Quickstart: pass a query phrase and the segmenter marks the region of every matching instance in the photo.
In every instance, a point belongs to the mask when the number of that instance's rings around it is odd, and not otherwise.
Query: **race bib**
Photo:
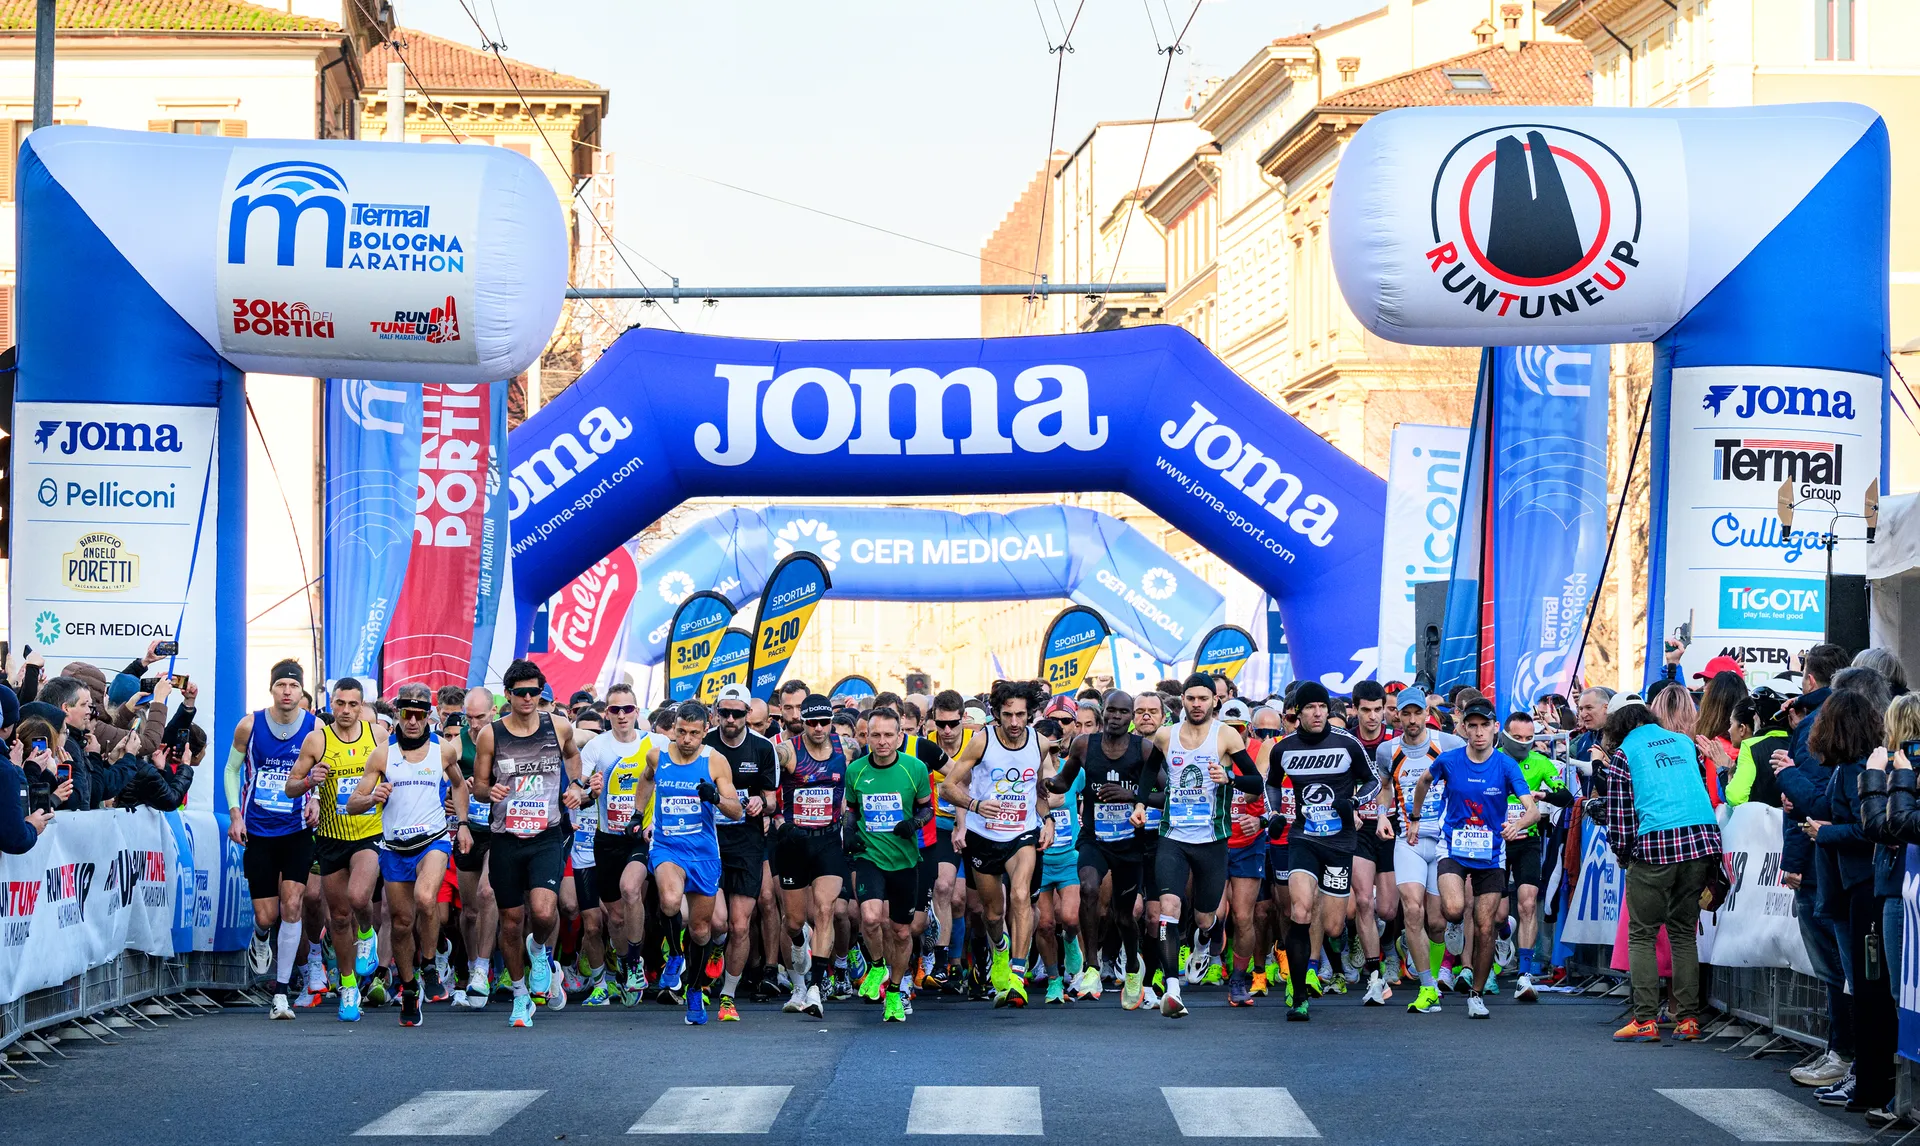
[[[1131,806],[1119,803],[1099,803],[1094,806],[1094,825],[1096,839],[1102,842],[1112,843],[1130,840],[1134,833],[1134,825],[1130,822]]]
[[[576,869],[590,868],[594,866],[593,851],[593,841],[596,827],[593,821],[587,818],[574,823],[571,853],[572,862]]]
[[[624,831],[634,818],[635,806],[635,796],[631,794],[616,794],[607,796],[606,805],[606,821],[610,833],[617,834]]]
[[[503,828],[507,833],[518,836],[533,836],[545,831],[549,826],[548,803],[543,795],[524,795],[510,797],[506,802]]]
[[[1172,827],[1177,830],[1188,829],[1205,829],[1211,826],[1211,802],[1205,799],[1202,787],[1173,789],[1169,794],[1168,813]]]
[[[831,825],[834,821],[834,794],[832,788],[800,788],[793,792],[793,821],[796,826],[806,828],[817,828]]]
[[[906,819],[901,794],[894,792],[865,793],[861,797],[862,824],[867,832],[875,834],[889,833],[896,824]]]
[[[357,776],[339,778],[336,790],[336,813],[340,815],[347,815],[347,803],[357,790],[361,776]]]
[[[1151,832],[1160,830],[1163,818],[1163,812],[1160,808],[1148,806],[1145,810],[1145,830]]]
[[[1506,812],[1504,823],[1511,824],[1520,819],[1525,813],[1525,807],[1517,803],[1509,803]]]
[[[1308,836],[1323,837],[1338,835],[1344,828],[1342,817],[1331,805],[1305,807],[1303,832]]]
[[[482,798],[470,795],[468,816],[470,826],[484,828],[490,826],[492,805]]]
[[[1068,809],[1064,807],[1051,809],[1048,814],[1049,818],[1053,825],[1056,843],[1071,839],[1072,823],[1072,816]]]
[[[1027,807],[1024,802],[1010,803],[1002,803],[996,805],[995,814],[986,821],[992,829],[1021,831],[1027,824]]]
[[[1379,815],[1379,805],[1377,797],[1364,800],[1356,809],[1356,815],[1363,819],[1373,819]]]
[[[1451,833],[1448,851],[1453,858],[1490,862],[1495,858],[1494,833],[1487,827],[1462,825]]]
[[[1279,810],[1283,818],[1289,822],[1293,819],[1297,805],[1295,790],[1289,783],[1280,789],[1280,806]]]
[[[271,765],[262,767],[256,774],[253,791],[253,803],[263,811],[278,813],[289,813],[295,810],[297,798],[287,794],[285,786],[290,773],[290,766]]]
[[[1423,821],[1430,822],[1440,817],[1444,800],[1444,787],[1440,785],[1432,785],[1429,789],[1426,799],[1421,808],[1420,816]]]

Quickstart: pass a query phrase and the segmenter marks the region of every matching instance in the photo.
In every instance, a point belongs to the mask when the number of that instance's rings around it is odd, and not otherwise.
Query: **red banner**
[[[630,553],[622,546],[571,581],[551,603],[549,619],[549,651],[530,657],[547,677],[556,701],[564,705],[573,692],[599,683],[617,644],[638,585],[637,567]]]
[[[423,385],[424,413],[413,544],[406,576],[388,632],[383,669],[383,695],[391,697],[401,684],[417,681],[436,689],[448,685],[465,686],[471,660],[476,596],[481,569],[481,537],[485,522],[486,484],[490,448],[505,448],[489,442],[489,389],[486,385]]]

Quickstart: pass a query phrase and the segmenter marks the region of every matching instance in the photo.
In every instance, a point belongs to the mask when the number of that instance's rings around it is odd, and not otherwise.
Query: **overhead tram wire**
[[[1172,43],[1160,50],[1168,57],[1150,123],[1139,172],[1132,190],[1135,194],[1142,183],[1151,153],[1151,147],[1175,56],[1184,52],[1183,41],[1204,0],[1195,0],[1187,20]],[[1116,277],[1133,216],[1140,208],[1136,207],[1127,213],[1119,243],[1116,247],[1108,281],[1110,287]],[[1103,304],[1106,296],[1104,291],[1101,296]],[[1151,23],[1150,7],[1147,11]]]
[[[1085,0],[1079,0],[1073,20],[1064,26],[1065,34],[1057,49],[1048,39],[1049,52],[1056,58],[1056,75],[1049,121],[1048,142],[1042,169],[1043,176],[1050,184],[1057,133],[1058,114],[1063,82],[1065,56],[1073,52],[1071,39],[1085,6]],[[1045,227],[1052,194],[1049,185],[1041,197],[1039,224],[1036,228],[1036,247],[1032,265],[1029,271],[1029,287],[1037,286],[1040,274],[1039,267],[1044,248]],[[1030,295],[1028,305],[1028,313],[1037,297]]]
[[[369,25],[380,35],[383,42],[393,50],[404,71],[428,108],[433,112],[456,144],[463,144],[467,141],[445,116],[442,106],[445,102],[435,100],[408,60],[400,41],[394,40],[381,26],[375,14],[368,9],[365,0],[353,0],[357,9],[367,18]],[[610,328],[616,325],[588,299],[589,307],[602,323]],[[569,288],[574,290],[575,284],[569,279]],[[455,105],[471,110],[471,105]]]
[[[672,324],[676,331],[684,331],[679,322],[658,303],[657,293],[647,284],[599,217],[592,204],[579,199],[587,184],[583,182],[575,188],[573,199],[584,207],[597,228],[643,291],[647,302]],[[490,52],[523,107],[531,106],[504,60],[501,43],[489,34],[474,12],[468,0],[458,0],[460,6],[482,37],[486,50]],[[535,118],[534,125],[542,141],[562,171],[571,171],[570,165],[560,154],[543,126]]]

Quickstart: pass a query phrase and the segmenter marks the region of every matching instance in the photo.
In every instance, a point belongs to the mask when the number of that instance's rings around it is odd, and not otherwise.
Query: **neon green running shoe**
[[[990,984],[995,992],[1003,994],[1008,990],[1011,977],[1010,948],[995,948],[991,955],[989,971]]]
[[[602,1007],[612,1005],[616,992],[605,979],[594,984],[591,991],[581,1003],[582,1006],[593,1007]]]
[[[1163,969],[1156,969],[1150,981],[1150,985],[1156,993],[1164,994],[1165,986],[1165,974]]]
[[[1325,994],[1318,975],[1317,969],[1310,967],[1305,977],[1306,988],[1310,997],[1315,998],[1321,997]]]
[[[858,994],[870,1003],[881,1002],[886,983],[887,971],[884,966],[875,964],[869,967],[858,988]]]
[[[1217,985],[1223,982],[1226,976],[1222,962],[1211,962],[1202,980],[1203,984]]]
[[[1422,985],[1419,990],[1414,1000],[1408,1004],[1407,1011],[1411,1013],[1426,1014],[1435,1013],[1441,1011],[1440,995],[1436,987]]]
[[[906,1022],[906,1014],[901,994],[897,991],[884,993],[883,1022]]]

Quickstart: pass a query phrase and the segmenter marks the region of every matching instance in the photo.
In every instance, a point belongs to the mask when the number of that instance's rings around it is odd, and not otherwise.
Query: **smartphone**
[[[56,767],[55,773],[56,781],[56,785],[67,782],[70,776],[70,766],[63,763]]]
[[[164,641],[156,644],[152,653],[157,657],[176,657],[179,653],[179,645],[177,641]]]
[[[1909,740],[1901,743],[1901,750],[1905,755],[1910,763],[1920,764],[1920,740]]]
[[[46,752],[48,748],[48,742],[43,738],[35,738],[31,744],[31,751],[36,754]]]
[[[174,674],[169,678],[173,689],[180,690],[186,688],[189,682],[190,678],[188,674]]]

